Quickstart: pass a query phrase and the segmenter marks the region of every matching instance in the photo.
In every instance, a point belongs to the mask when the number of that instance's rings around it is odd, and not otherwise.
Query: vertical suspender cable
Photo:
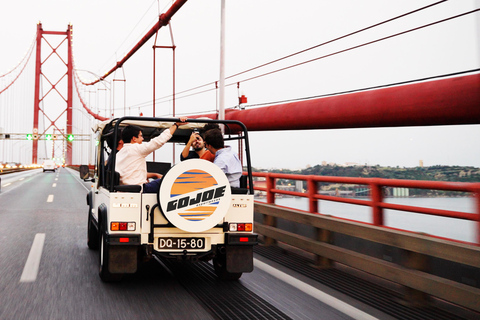
[[[225,119],[225,98],[224,94],[225,88],[225,0],[221,0],[221,10],[220,43],[220,68],[219,91],[219,113],[218,117],[221,121]]]

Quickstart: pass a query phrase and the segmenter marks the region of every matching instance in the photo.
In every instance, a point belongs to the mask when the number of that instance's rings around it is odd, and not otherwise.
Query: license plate
[[[159,238],[159,249],[204,249],[205,247],[205,238],[176,238],[170,237],[168,238]]]

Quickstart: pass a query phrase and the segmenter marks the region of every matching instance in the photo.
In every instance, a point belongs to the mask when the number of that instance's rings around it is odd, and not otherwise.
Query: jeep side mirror
[[[79,168],[80,175],[80,179],[84,180],[89,178],[89,169],[88,165],[81,165]]]

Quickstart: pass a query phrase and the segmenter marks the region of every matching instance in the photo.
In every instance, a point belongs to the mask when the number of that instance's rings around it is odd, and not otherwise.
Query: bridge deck
[[[403,295],[401,286],[380,279],[338,264],[334,268],[324,269],[318,269],[313,266],[314,263],[313,256],[310,258],[308,253],[304,253],[291,248],[286,249],[274,246],[266,246],[260,245],[255,248],[255,253],[272,261],[288,268],[302,275],[314,280],[320,284],[332,289],[337,294],[339,299],[344,295],[349,297],[393,317],[397,319],[478,319],[479,315],[478,313],[449,304],[441,300],[432,298],[429,305],[423,306],[415,306],[405,301],[402,297]]]

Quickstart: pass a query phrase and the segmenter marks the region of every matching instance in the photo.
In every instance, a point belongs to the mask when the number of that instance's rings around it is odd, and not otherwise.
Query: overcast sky
[[[346,53],[251,81],[241,81],[253,76],[445,18],[480,7],[479,0],[451,0],[431,8],[385,25],[294,57],[255,72],[227,80],[227,84],[240,81],[240,90],[234,85],[226,88],[226,108],[238,105],[238,92],[247,96],[249,104],[260,104],[350,90],[480,68],[479,29],[480,13],[474,14]],[[253,163],[255,167],[296,169],[325,162],[341,164],[352,162],[361,164],[416,167],[421,159],[425,165],[467,165],[480,167],[480,125],[450,127],[317,130],[274,132],[254,132],[250,134]],[[226,76],[231,75],[438,1],[408,0],[404,1],[364,0],[325,1],[321,0],[226,0]],[[41,20],[44,30],[65,31],[69,23],[73,24],[74,57],[77,68],[102,75],[131,48],[169,6],[172,1],[130,0],[49,0],[0,1],[0,40],[1,46],[0,75],[15,66],[29,48],[35,36],[37,22]],[[220,0],[189,0],[174,17],[171,22],[176,51],[176,90],[181,91],[219,80]],[[123,116],[124,105],[130,114],[152,115],[152,39],[124,66],[122,73],[113,77],[127,77],[126,102],[121,101],[123,95],[117,87],[115,116]],[[176,115],[216,110],[215,90],[176,100]],[[157,97],[168,96],[172,91],[172,52],[167,49],[157,49]],[[169,28],[161,28],[156,45],[171,45]],[[157,106],[156,115],[172,115],[172,103],[168,101]],[[109,111],[101,106],[95,106],[96,111],[105,116]],[[91,80],[91,74],[82,71],[82,79]]]

